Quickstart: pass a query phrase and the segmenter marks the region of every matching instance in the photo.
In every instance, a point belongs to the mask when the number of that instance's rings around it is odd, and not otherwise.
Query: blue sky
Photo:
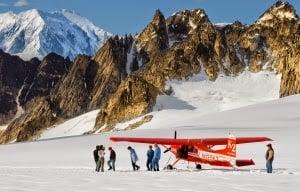
[[[232,22],[239,19],[242,23],[250,23],[254,21],[268,8],[277,0],[0,0],[0,12],[12,11],[17,12],[29,9],[35,8],[46,11],[53,11],[63,9],[73,10],[83,16],[86,17],[102,28],[115,34],[135,33],[141,31],[148,23],[152,17],[156,9],[160,9],[166,17],[179,10],[187,9],[202,8],[205,10],[212,22]],[[289,0],[288,2],[294,6],[299,14],[300,10],[300,0]]]

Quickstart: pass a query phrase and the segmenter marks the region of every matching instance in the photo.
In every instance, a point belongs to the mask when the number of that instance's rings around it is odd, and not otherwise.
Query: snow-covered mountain
[[[32,9],[16,14],[12,12],[8,12],[0,14],[0,48],[11,54],[17,55],[26,60],[36,57],[42,58],[51,52],[54,52],[65,57],[68,56],[73,59],[79,53],[90,55],[94,54],[98,48],[102,46],[103,44],[112,34],[111,34],[96,26],[89,20],[73,12],[65,10],[54,12],[44,12],[36,9]]]

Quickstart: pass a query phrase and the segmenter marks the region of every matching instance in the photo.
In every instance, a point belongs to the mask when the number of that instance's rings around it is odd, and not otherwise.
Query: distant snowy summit
[[[78,54],[82,54],[93,55],[104,43],[112,34],[96,26],[89,20],[71,11],[64,10],[53,12],[45,12],[33,9],[16,14],[12,12],[8,12],[0,14],[0,48],[6,52],[15,55],[17,55],[26,60],[28,60],[34,57],[42,58],[48,54],[54,52],[65,57],[73,58]]]

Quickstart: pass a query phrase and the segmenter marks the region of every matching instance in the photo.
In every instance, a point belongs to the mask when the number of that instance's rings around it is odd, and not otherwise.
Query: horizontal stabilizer
[[[236,160],[236,166],[241,167],[242,166],[246,166],[255,165],[254,161],[251,159],[249,160]]]

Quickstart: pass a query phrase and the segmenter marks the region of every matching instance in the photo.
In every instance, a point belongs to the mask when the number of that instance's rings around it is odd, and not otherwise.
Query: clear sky
[[[166,17],[177,11],[185,9],[203,8],[206,12],[212,22],[232,22],[239,19],[242,23],[250,23],[254,21],[268,8],[277,0],[0,0],[0,12],[12,11],[17,12],[29,9],[35,8],[46,11],[53,11],[63,9],[73,10],[83,16],[86,17],[97,25],[110,32],[123,35],[123,34],[140,32],[148,23],[152,17],[156,9],[160,9]],[[294,6],[299,14],[300,12],[300,0],[289,0],[288,2]]]

